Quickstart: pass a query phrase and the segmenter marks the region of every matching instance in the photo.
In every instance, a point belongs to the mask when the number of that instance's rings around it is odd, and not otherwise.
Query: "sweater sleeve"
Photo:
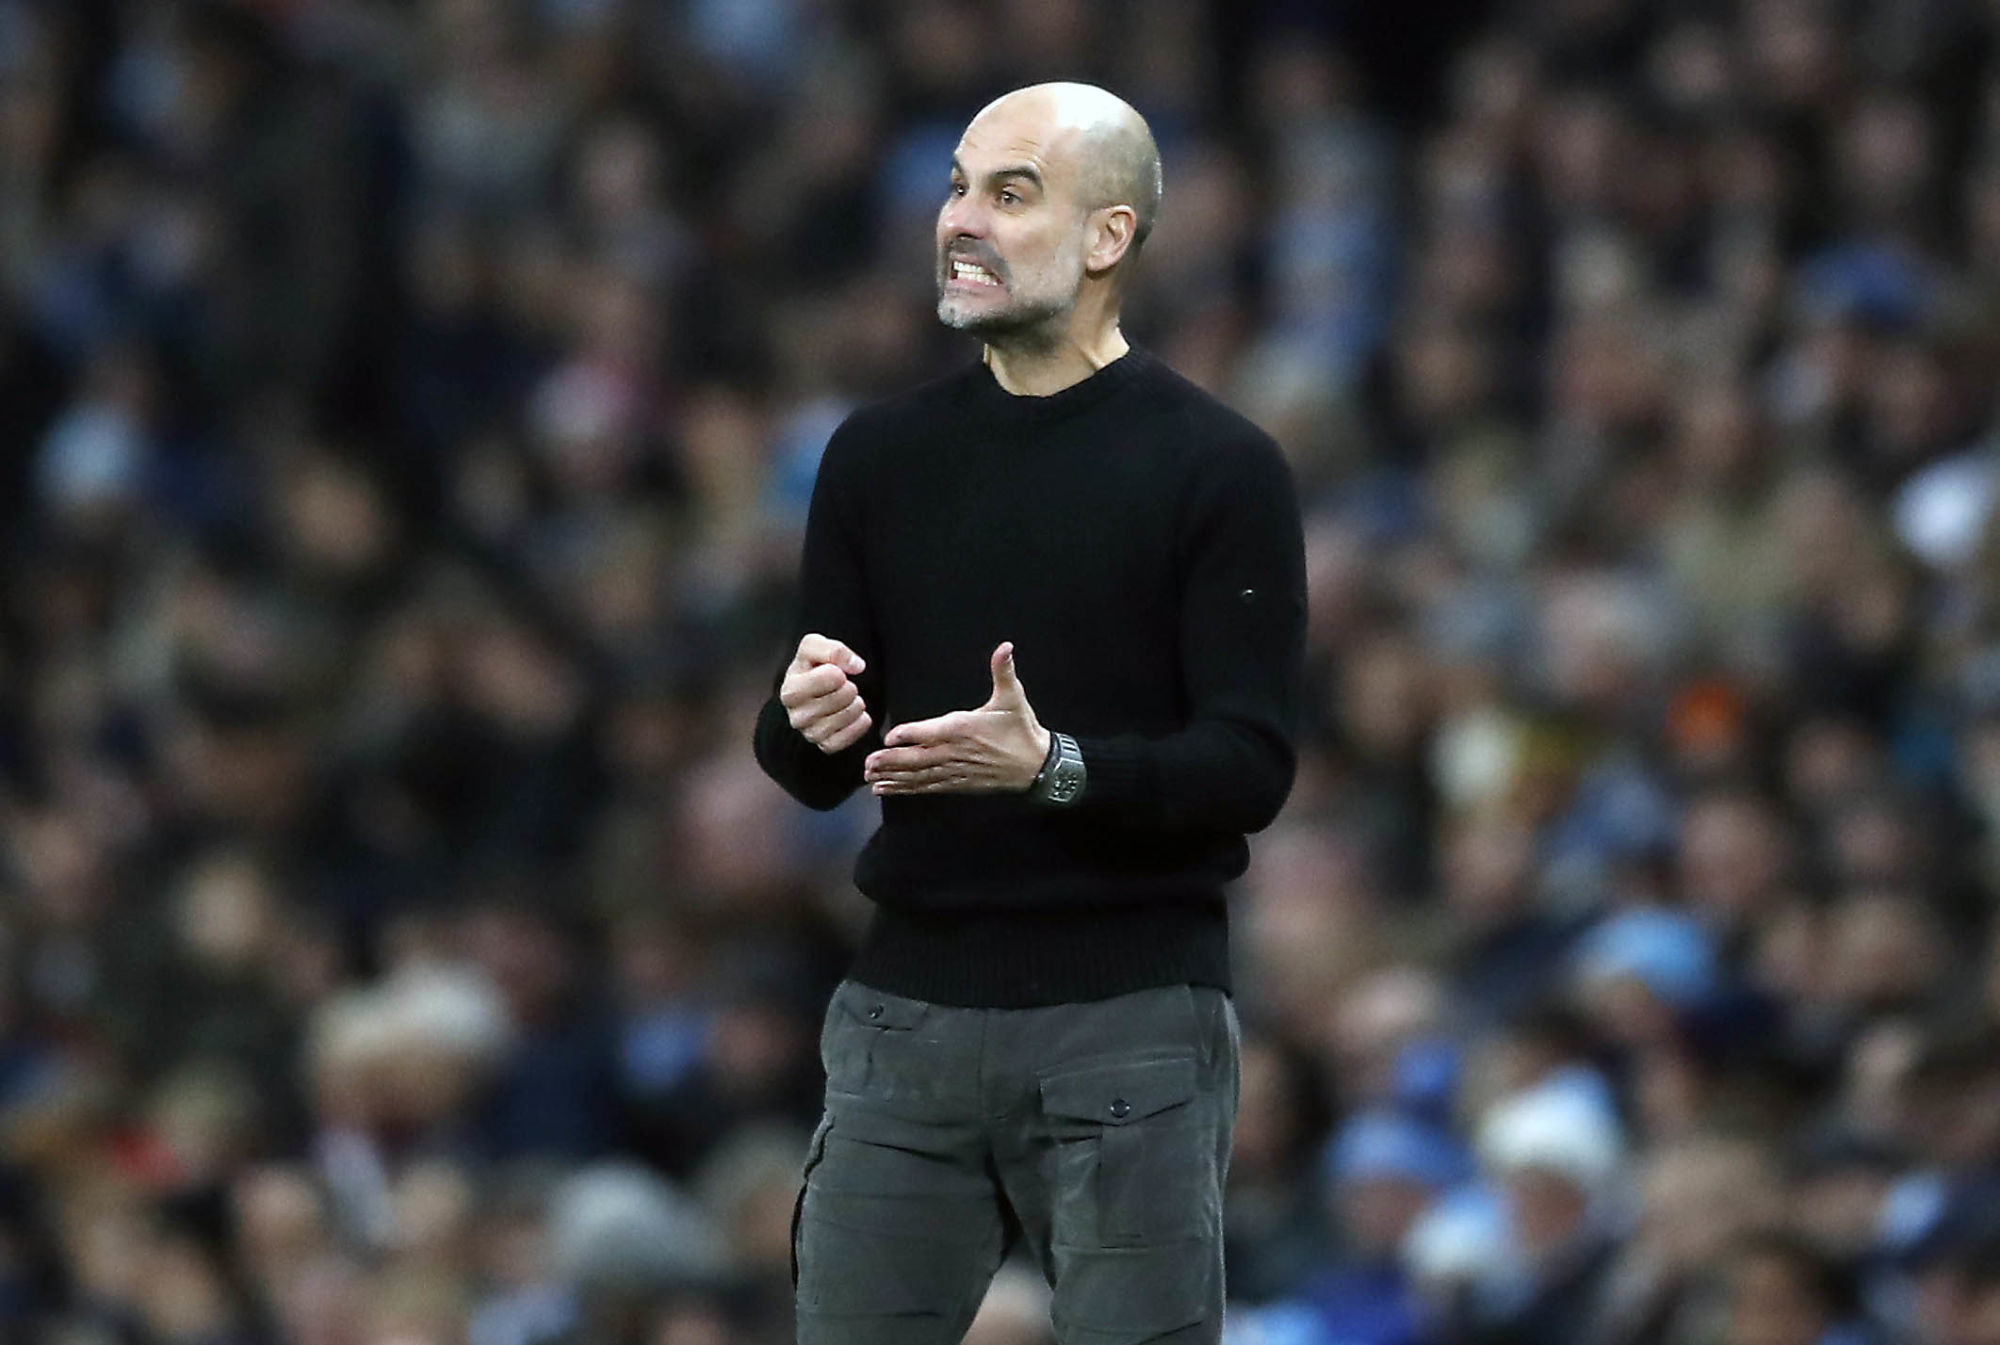
[[[1303,696],[1306,589],[1302,525],[1290,469],[1273,441],[1262,436],[1211,456],[1194,483],[1181,523],[1184,569],[1180,625],[1180,664],[1188,713],[1184,728],[1164,737],[1121,735],[1077,739],[1088,777],[1081,804],[1136,827],[1254,832],[1271,824],[1288,794],[1296,771],[1295,733]]]
[[[878,649],[867,597],[857,508],[862,497],[851,481],[856,446],[850,420],[836,431],[822,457],[809,508],[800,573],[798,610],[790,641],[773,682],[773,693],[762,707],[754,730],[754,753],[764,771],[801,803],[825,811],[838,806],[862,783],[865,757],[880,746]],[[776,692],[802,636],[814,632],[843,642],[868,662],[868,670],[857,679],[863,698],[879,719],[863,738],[839,753],[826,754],[792,727]]]

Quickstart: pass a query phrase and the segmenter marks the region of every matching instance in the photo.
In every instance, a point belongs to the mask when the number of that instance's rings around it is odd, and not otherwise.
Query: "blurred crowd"
[[[1164,147],[1166,204],[1126,304],[1129,334],[1269,428],[1292,458],[1308,510],[1311,699],[1298,788],[1233,899],[1245,1086],[1227,1203],[1234,1341],[1253,1345],[2000,1345],[2000,425],[2000,12],[1979,0],[1407,0],[1399,5],[1175,0],[0,0],[0,1338],[74,1345],[778,1345],[789,1340],[789,1218],[819,1088],[818,1014],[868,913],[847,874],[873,805],[807,814],[757,772],[749,728],[781,662],[804,507],[824,439],[849,408],[973,357],[933,322],[931,227],[958,128],[992,94],[1041,77],[1092,78],[1139,105]],[[980,1345],[1045,1343],[1045,1289],[1010,1265],[973,1333]]]

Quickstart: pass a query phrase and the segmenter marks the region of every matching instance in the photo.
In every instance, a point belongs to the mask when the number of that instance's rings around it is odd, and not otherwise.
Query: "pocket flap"
[[[1039,1083],[1044,1109],[1048,1114],[1118,1125],[1137,1121],[1193,1099],[1196,1087],[1196,1066],[1193,1058],[1180,1058],[1103,1065],[1045,1076]]]
[[[923,1002],[907,1000],[873,991],[857,985],[846,997],[846,1006],[853,1017],[862,1023],[875,1028],[905,1030],[914,1029],[926,1015],[927,1007]]]

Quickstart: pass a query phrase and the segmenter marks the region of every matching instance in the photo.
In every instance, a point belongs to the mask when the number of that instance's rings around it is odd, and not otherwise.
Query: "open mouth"
[[[1000,287],[1001,282],[993,273],[978,264],[959,258],[952,258],[950,264],[950,279],[955,282],[977,287]]]

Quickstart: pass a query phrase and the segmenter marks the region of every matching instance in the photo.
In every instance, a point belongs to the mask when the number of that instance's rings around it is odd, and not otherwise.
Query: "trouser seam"
[[[829,1111],[815,1147],[809,1154],[802,1171],[799,1191],[795,1199],[790,1231],[790,1266],[792,1287],[796,1292],[800,1281],[799,1239],[802,1227],[804,1205],[812,1173],[824,1158],[833,1122]]]

